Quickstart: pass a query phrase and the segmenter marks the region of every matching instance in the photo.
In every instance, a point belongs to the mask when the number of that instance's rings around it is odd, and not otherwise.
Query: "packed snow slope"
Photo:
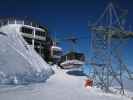
[[[41,82],[46,80],[52,73],[53,72],[49,65],[40,57],[32,47],[27,44],[27,43],[19,33],[17,30],[15,30],[17,26],[11,25],[7,25],[9,26],[4,26],[0,28],[0,65],[0,84],[25,84],[35,82]]]
[[[55,74],[50,77],[46,82],[46,83],[37,84],[27,85],[29,86],[24,86],[10,87],[10,86],[5,88],[5,86],[1,86],[0,93],[0,99],[3,100],[131,100],[131,98],[124,96],[122,96],[118,94],[109,94],[104,93],[99,89],[92,87],[94,88],[88,88],[88,89],[84,87],[84,80],[87,78],[84,76],[76,76],[67,74],[68,70],[65,70],[54,68]]]

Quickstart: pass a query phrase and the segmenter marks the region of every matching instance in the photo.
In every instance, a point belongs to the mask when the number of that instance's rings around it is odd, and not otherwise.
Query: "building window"
[[[30,38],[24,37],[24,40],[30,45],[32,45],[32,39]]]
[[[22,27],[20,31],[24,33],[32,34],[33,32],[33,30],[29,28],[25,27]]]
[[[36,30],[35,34],[38,36],[45,36],[45,32]]]
[[[60,56],[62,56],[62,51],[60,49],[59,51],[55,50],[53,51],[53,55]]]

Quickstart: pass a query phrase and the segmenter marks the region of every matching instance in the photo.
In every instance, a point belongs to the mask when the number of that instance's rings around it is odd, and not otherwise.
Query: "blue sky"
[[[97,18],[98,18],[105,8],[110,1],[113,1],[116,6],[121,8],[124,9],[128,9],[127,26],[129,25],[133,26],[133,1],[131,0],[1,0],[0,5],[0,16],[14,16],[21,17],[28,16],[33,19],[43,24],[48,26],[50,34],[52,34],[52,35],[56,33],[57,38],[61,38],[67,35],[67,36],[71,33],[75,34],[78,37],[84,36],[88,36],[89,37],[88,39],[80,40],[79,41],[76,47],[76,50],[84,53],[89,56],[88,57],[89,59],[90,51],[90,45],[89,47],[90,41],[90,32],[88,28],[88,22],[91,23],[95,22]],[[125,58],[127,63],[131,66],[133,65],[132,58],[133,60],[133,39],[130,39],[130,43],[129,41],[125,46],[124,51],[124,56]],[[64,49],[64,51],[66,51],[70,49],[70,45],[64,41],[63,40],[61,45]]]

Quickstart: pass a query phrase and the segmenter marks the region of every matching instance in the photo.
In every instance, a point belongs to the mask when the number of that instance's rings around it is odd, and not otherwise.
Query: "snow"
[[[71,65],[71,63],[74,64],[82,64],[80,65],[85,64],[81,61],[77,60],[66,60],[66,61],[62,63],[63,64],[61,65],[70,63]]]
[[[18,30],[15,30],[17,26],[16,26],[10,25],[12,26],[4,26],[1,28],[0,29],[0,48],[1,46],[0,53],[0,84],[25,84],[35,82],[42,82],[46,80],[53,72],[50,65],[47,64],[36,52],[31,46],[27,45],[26,41],[23,38],[20,33],[16,31]]]
[[[70,70],[64,70],[54,67],[53,67],[55,74],[50,77],[46,82],[47,83],[33,84],[25,86],[7,87],[6,85],[6,89],[3,85],[0,90],[0,96],[1,100],[131,100],[131,98],[127,96],[122,96],[118,94],[105,93],[99,89],[95,87],[87,88],[84,87],[84,82],[86,78],[85,76],[77,76],[69,75],[66,73]],[[132,96],[133,93],[129,94]]]
[[[63,70],[59,68],[56,66],[51,66],[46,63],[34,50],[33,48],[28,45],[27,44],[21,36],[21,34],[18,34],[17,30],[10,30],[10,27],[5,27],[1,28],[0,31],[0,47],[1,45],[0,54],[0,84],[1,82],[0,89],[0,100],[90,100],[88,99],[97,100],[131,100],[132,97],[133,99],[133,92],[129,91],[126,91],[126,95],[123,96],[117,93],[117,91],[113,93],[105,93],[101,90],[95,87],[93,87],[85,88],[84,83],[87,77],[83,75],[79,75],[67,74],[71,71],[69,70]],[[48,78],[53,72],[54,69],[55,74]],[[13,24],[11,27],[19,27],[17,26],[13,26]],[[42,82],[40,83],[33,83],[34,82]],[[30,83],[32,84],[25,84],[26,81],[26,83]],[[129,85],[128,88],[130,87]]]
[[[50,48],[56,51],[62,51],[62,48],[61,47],[53,46]]]
[[[61,63],[60,65],[64,68],[69,68],[67,69],[71,68],[75,68],[82,67],[82,65],[85,63],[83,61],[77,60],[73,59],[75,60],[67,60]]]

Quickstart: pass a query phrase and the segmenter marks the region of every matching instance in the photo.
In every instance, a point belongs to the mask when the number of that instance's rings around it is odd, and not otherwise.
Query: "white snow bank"
[[[77,60],[67,60],[62,63],[61,64],[61,65],[70,64],[78,64],[83,65],[84,63],[84,62]]]
[[[16,87],[12,88],[9,87],[5,89],[5,88],[0,89],[0,98],[3,100],[132,100],[128,97],[119,95],[120,94],[115,94],[105,93],[99,89],[94,87],[90,88],[89,89],[84,87],[84,83],[86,78],[85,76],[78,76],[68,75],[67,72],[69,70],[65,70],[54,68],[55,74],[51,77],[49,78],[45,84],[33,84],[29,86],[23,87]]]
[[[0,84],[26,84],[32,82],[41,82],[46,80],[53,72],[51,68],[36,52],[33,48],[28,45],[27,44],[21,35],[16,32],[13,32],[9,30],[9,32],[0,32],[0,68]],[[8,26],[7,29],[8,31]],[[0,31],[2,31],[1,29]],[[5,29],[6,31],[6,28]]]

